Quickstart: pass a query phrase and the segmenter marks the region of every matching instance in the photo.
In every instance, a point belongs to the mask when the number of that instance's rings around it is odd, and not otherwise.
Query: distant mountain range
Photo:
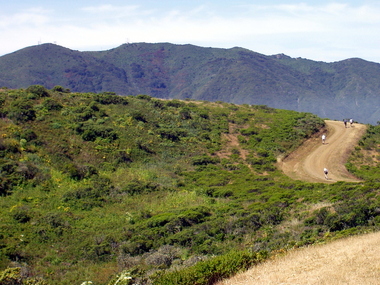
[[[81,52],[52,44],[44,44],[25,48],[0,57],[0,87],[23,88],[37,84],[50,88],[59,85],[76,92],[114,92],[120,95],[131,95],[144,94],[159,98],[204,100],[209,101],[223,101],[238,104],[266,105],[273,108],[294,110],[302,112],[311,112],[323,118],[336,119],[351,118],[362,123],[376,124],[380,119],[380,64],[356,58],[330,63],[320,62],[299,58],[292,58],[283,54],[268,56],[238,47],[229,49],[207,48],[191,45],[178,45],[167,43],[131,43],[106,51]]]

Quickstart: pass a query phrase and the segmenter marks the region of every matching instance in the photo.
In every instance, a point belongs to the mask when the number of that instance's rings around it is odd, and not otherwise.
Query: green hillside
[[[263,260],[272,254],[292,248],[368,231],[378,230],[380,224],[378,195],[380,184],[377,152],[380,144],[380,126],[371,126],[351,157],[347,167],[367,182],[324,184],[293,181],[276,168],[277,157],[287,155],[309,137],[325,127],[323,120],[312,114],[271,108],[264,105],[236,105],[231,103],[184,100],[163,100],[144,95],[120,97],[111,92],[97,93],[73,93],[59,85],[49,90],[39,85],[33,85],[25,89],[0,89],[0,284],[210,284]]]
[[[162,99],[185,99],[228,102],[235,104],[266,105],[273,108],[313,113],[322,118],[337,120],[352,118],[357,122],[376,125],[379,120],[380,90],[380,64],[355,58],[332,63],[320,62],[299,58],[292,58],[282,54],[268,56],[238,47],[229,49],[207,48],[191,45],[178,45],[167,43],[131,43],[103,51],[81,52],[53,44],[44,44],[28,47],[0,57],[0,87],[15,88],[26,88],[31,85],[40,84],[50,89],[57,85],[63,86],[75,92],[114,92],[119,95],[136,95],[143,94]]]

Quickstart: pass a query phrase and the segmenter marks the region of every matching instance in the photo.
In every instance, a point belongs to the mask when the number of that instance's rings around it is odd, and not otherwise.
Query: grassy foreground
[[[237,105],[218,102],[159,100],[145,95],[121,97],[111,93],[73,93],[57,85],[50,91],[37,84],[25,89],[12,90],[4,88],[0,92],[0,269],[0,284],[11,284],[211,284],[265,259],[273,252],[367,231],[377,230],[380,222],[378,149],[380,133],[379,126],[371,126],[350,159],[348,168],[364,179],[363,183],[337,183],[329,185],[294,181],[283,175],[275,166],[277,156],[285,156],[324,126],[323,120],[311,114],[269,108],[265,106]]]
[[[290,251],[285,254],[280,254],[275,258],[271,259],[229,279],[223,280],[215,285],[231,285],[236,284],[242,285],[295,284],[302,284],[307,280],[308,284],[377,284],[380,276],[379,268],[380,264],[380,257],[377,250],[380,242],[380,232],[376,232],[337,240],[327,244],[312,246]]]

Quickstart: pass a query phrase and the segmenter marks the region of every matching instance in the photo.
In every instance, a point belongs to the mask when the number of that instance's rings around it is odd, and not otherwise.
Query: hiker
[[[344,121],[344,124],[346,128],[347,126],[347,119],[342,120]]]
[[[328,169],[326,168],[325,167],[323,171],[324,171],[325,180],[326,178],[328,181]]]
[[[350,127],[352,127],[353,123],[353,119],[352,118],[348,121],[350,122]]]
[[[324,133],[322,136],[322,144],[325,144],[326,139],[326,135]]]

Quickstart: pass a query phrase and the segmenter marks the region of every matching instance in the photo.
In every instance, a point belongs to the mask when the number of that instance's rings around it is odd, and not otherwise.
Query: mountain
[[[334,119],[352,118],[358,122],[374,124],[380,119],[380,64],[356,58],[330,63],[320,62],[299,58],[292,58],[283,54],[268,56],[238,47],[229,49],[207,48],[190,45],[176,45],[168,43],[133,43],[122,45],[111,50],[87,52],[74,51],[54,44],[44,44],[25,48],[4,56],[0,57],[0,86],[12,88],[25,88],[31,85],[39,84],[49,88],[59,85],[76,92],[114,92],[121,95],[133,95],[144,94],[158,98],[173,99],[190,99],[212,101],[221,101],[238,104],[266,105],[270,107],[313,113],[319,116]]]

